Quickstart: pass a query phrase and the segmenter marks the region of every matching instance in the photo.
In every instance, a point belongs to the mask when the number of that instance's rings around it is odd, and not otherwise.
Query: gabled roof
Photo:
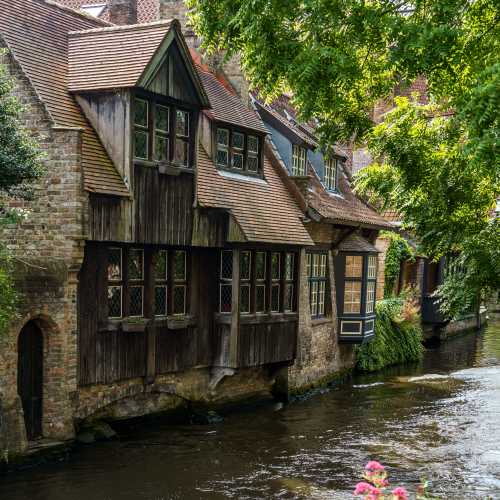
[[[73,97],[67,91],[68,55],[68,31],[83,30],[101,27],[107,23],[43,0],[0,0],[0,35],[24,73],[31,83],[54,124],[63,127],[75,127],[83,129],[82,154],[82,165],[84,173],[84,189],[93,192],[124,196],[130,194],[127,187],[111,161],[97,135],[86,119]]]
[[[340,243],[337,247],[338,251],[349,252],[361,252],[380,253],[380,251],[368,241],[360,235],[356,234],[351,234]]]
[[[339,178],[338,182],[339,194],[328,192],[324,187],[317,177],[315,173],[310,171],[309,175],[310,179],[310,186],[307,195],[307,199],[308,205],[320,215],[325,221],[338,224],[367,227],[371,227],[377,229],[385,229],[392,228],[393,225],[366,203],[355,195],[348,179],[343,171],[339,171]]]
[[[210,71],[197,61],[197,70],[210,101],[212,109],[205,113],[212,119],[229,124],[254,130],[267,134],[267,129],[257,113],[244,105],[240,97],[230,88],[229,84],[222,82]]]
[[[170,44],[175,40],[198,95],[201,106],[208,108],[210,104],[181,33],[180,24],[176,19],[145,24],[106,27],[69,33],[69,78],[68,87],[70,91],[79,92],[141,86],[145,88],[163,62]]]
[[[226,209],[232,214],[248,242],[254,242],[293,245],[312,245],[313,243],[303,223],[303,214],[286,188],[272,164],[266,153],[264,161],[264,174],[265,180],[253,178],[218,170],[204,149],[200,146],[198,158],[197,195],[197,201],[200,207]]]

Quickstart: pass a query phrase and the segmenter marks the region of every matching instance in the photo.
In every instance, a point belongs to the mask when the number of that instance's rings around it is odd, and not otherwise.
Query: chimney
[[[137,24],[138,20],[137,15],[137,0],[109,0],[108,4],[109,20],[112,24],[123,25]]]

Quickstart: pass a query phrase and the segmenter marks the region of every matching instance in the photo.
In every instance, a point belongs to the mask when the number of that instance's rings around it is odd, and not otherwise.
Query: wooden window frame
[[[328,317],[329,311],[328,291],[329,289],[329,271],[328,252],[319,250],[317,251],[311,251],[306,253],[307,265],[308,289],[309,296],[310,314],[312,319],[316,319]],[[317,257],[317,267],[315,264],[315,257]],[[324,264],[324,272],[321,273]]]
[[[363,315],[364,308],[363,299],[364,291],[366,287],[365,284],[366,280],[365,261],[366,255],[360,254],[355,254],[345,253],[344,270],[343,308],[342,315],[359,316]],[[348,283],[359,283],[360,288],[359,293],[359,311],[346,311],[346,291]],[[347,258],[352,257],[361,260],[360,270],[360,274],[359,276],[347,274]],[[356,304],[353,302],[349,302],[349,304]]]
[[[307,176],[307,148],[297,144],[292,144],[292,176]]]
[[[231,314],[235,304],[231,304],[231,310],[222,310],[222,286],[232,287],[238,285],[239,295],[239,302],[238,306],[240,315],[278,314],[287,313],[295,313],[297,309],[298,267],[298,252],[291,250],[286,251],[276,250],[244,249],[240,250],[239,263],[241,272],[242,253],[250,254],[250,278],[241,277],[239,272],[238,283],[234,282],[234,272],[230,278],[222,278],[222,252],[230,252],[232,256],[234,249],[222,249],[219,254],[219,269],[218,273],[219,281],[219,314]],[[250,299],[250,310],[241,310],[241,291],[243,286],[249,287]],[[257,254],[264,254],[264,278],[257,276]],[[293,285],[293,291],[291,308],[285,308],[285,291],[287,285]],[[273,278],[272,269],[272,254],[277,254],[279,258],[279,274]],[[292,255],[292,278],[287,277],[285,266],[287,255]],[[264,310],[258,310],[258,288],[264,289]],[[273,308],[272,299],[273,287],[278,289],[278,308]]]
[[[197,117],[195,108],[187,104],[178,102],[177,100],[145,91],[133,93],[131,98],[132,118],[132,149],[135,149],[135,136],[136,131],[148,132],[147,154],[147,158],[135,157],[135,150],[133,152],[134,163],[139,163],[143,162],[156,164],[161,163],[168,163],[175,167],[194,170],[195,148],[195,141]],[[148,126],[146,127],[135,124],[135,103],[137,99],[148,102]],[[161,130],[156,127],[156,111],[157,105],[169,109],[169,123],[168,131]],[[188,113],[188,136],[182,136],[177,133],[177,111]],[[188,143],[187,152],[188,156],[187,165],[175,162],[175,154],[178,142]],[[168,150],[166,159],[156,159],[156,145],[157,135],[167,140],[168,144]]]
[[[378,260],[377,255],[375,254],[368,254],[366,258],[367,263],[366,266],[366,281],[365,314],[374,314],[375,312],[376,295],[377,289]],[[371,267],[370,264],[371,259],[374,259],[375,265]],[[374,269],[374,275],[370,276],[370,269]],[[373,291],[373,297],[369,301],[369,296]],[[373,290],[370,290],[370,285],[373,285]]]
[[[327,190],[332,191],[337,191],[338,187],[338,180],[339,164],[340,160],[335,157],[325,157],[324,167],[325,171],[324,174],[324,184]]]
[[[171,316],[184,316],[189,314],[190,302],[190,253],[187,249],[171,247],[167,248],[155,248],[147,246],[120,246],[112,245],[107,248],[107,252],[111,249],[121,250],[121,280],[112,280],[106,275],[108,294],[110,287],[121,286],[121,316],[107,316],[109,320],[117,320],[131,318],[141,318],[156,319]],[[133,250],[138,250],[142,252],[142,275],[140,279],[130,278],[129,271],[130,255]],[[136,286],[142,287],[142,315],[130,315],[130,309],[131,289]],[[165,314],[157,314],[155,304],[155,290],[157,286],[166,287],[166,305]],[[184,279],[176,279],[174,271],[174,260],[176,252],[183,252],[185,256],[184,265]],[[166,276],[156,277],[156,260],[161,252],[166,252]],[[175,287],[184,287],[183,311],[177,313],[174,308]],[[106,256],[106,274],[108,261]]]
[[[252,131],[232,126],[228,124],[218,123],[215,128],[214,139],[213,143],[214,149],[213,159],[217,168],[250,176],[263,177],[263,146],[264,142],[262,134]],[[223,145],[218,142],[218,129],[228,130],[228,145]],[[227,165],[218,163],[218,149],[227,151],[228,161]],[[234,134],[239,134],[243,135],[243,148],[238,148],[234,146],[233,141]],[[249,137],[257,138],[257,143],[258,151],[256,152],[249,149]],[[243,161],[242,168],[235,167],[233,163],[235,155],[243,155]],[[257,170],[249,170],[249,158],[257,158]]]

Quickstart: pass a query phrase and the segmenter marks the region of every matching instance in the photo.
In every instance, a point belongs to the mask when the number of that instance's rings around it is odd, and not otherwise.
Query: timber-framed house
[[[305,389],[353,366],[353,345],[373,336],[374,304],[381,267],[373,244],[378,230],[389,225],[351,192],[345,155],[338,147],[322,155],[312,130],[291,120],[277,106],[267,107],[254,96],[248,107],[222,73],[207,67],[194,49],[187,46],[178,20],[161,20],[143,24],[116,25],[46,0],[0,0],[0,45],[7,50],[1,58],[15,84],[15,92],[24,105],[23,120],[44,151],[45,176],[36,187],[34,200],[23,205],[29,212],[25,221],[3,229],[0,237],[15,257],[17,286],[22,296],[18,316],[5,337],[0,340],[0,401],[5,424],[0,431],[0,446],[13,452],[25,452],[30,442],[41,437],[53,440],[71,439],[81,422],[91,418],[127,418],[197,404],[217,404],[251,398],[269,398],[274,393]],[[123,22],[123,10],[114,17],[110,6],[110,21]],[[19,206],[18,200],[5,200],[12,206]]]

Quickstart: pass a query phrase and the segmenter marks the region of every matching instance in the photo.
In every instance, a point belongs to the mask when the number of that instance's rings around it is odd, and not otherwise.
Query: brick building
[[[305,149],[287,161],[280,140],[255,96],[248,96],[234,59],[224,71],[207,66],[195,49],[198,41],[187,31],[189,48],[178,20],[133,23],[150,19],[145,13],[155,2],[115,0],[99,7],[107,21],[46,0],[0,0],[0,43],[6,50],[2,60],[15,84],[15,93],[24,105],[23,120],[44,151],[45,175],[36,186],[36,198],[23,205],[30,213],[22,224],[1,229],[0,239],[16,258],[16,283],[21,295],[19,314],[0,343],[0,448],[9,454],[23,453],[39,438],[61,441],[74,438],[77,425],[91,418],[125,418],[197,404],[219,404],[245,399],[270,397],[277,387],[300,392],[353,366],[353,344],[372,337],[377,276],[376,235],[387,223],[351,192],[345,154],[335,148],[331,157],[318,151],[314,134],[287,120],[278,108],[271,110],[282,118],[281,140]],[[162,2],[154,12],[164,17],[180,3]],[[17,207],[18,200],[4,200]]]

